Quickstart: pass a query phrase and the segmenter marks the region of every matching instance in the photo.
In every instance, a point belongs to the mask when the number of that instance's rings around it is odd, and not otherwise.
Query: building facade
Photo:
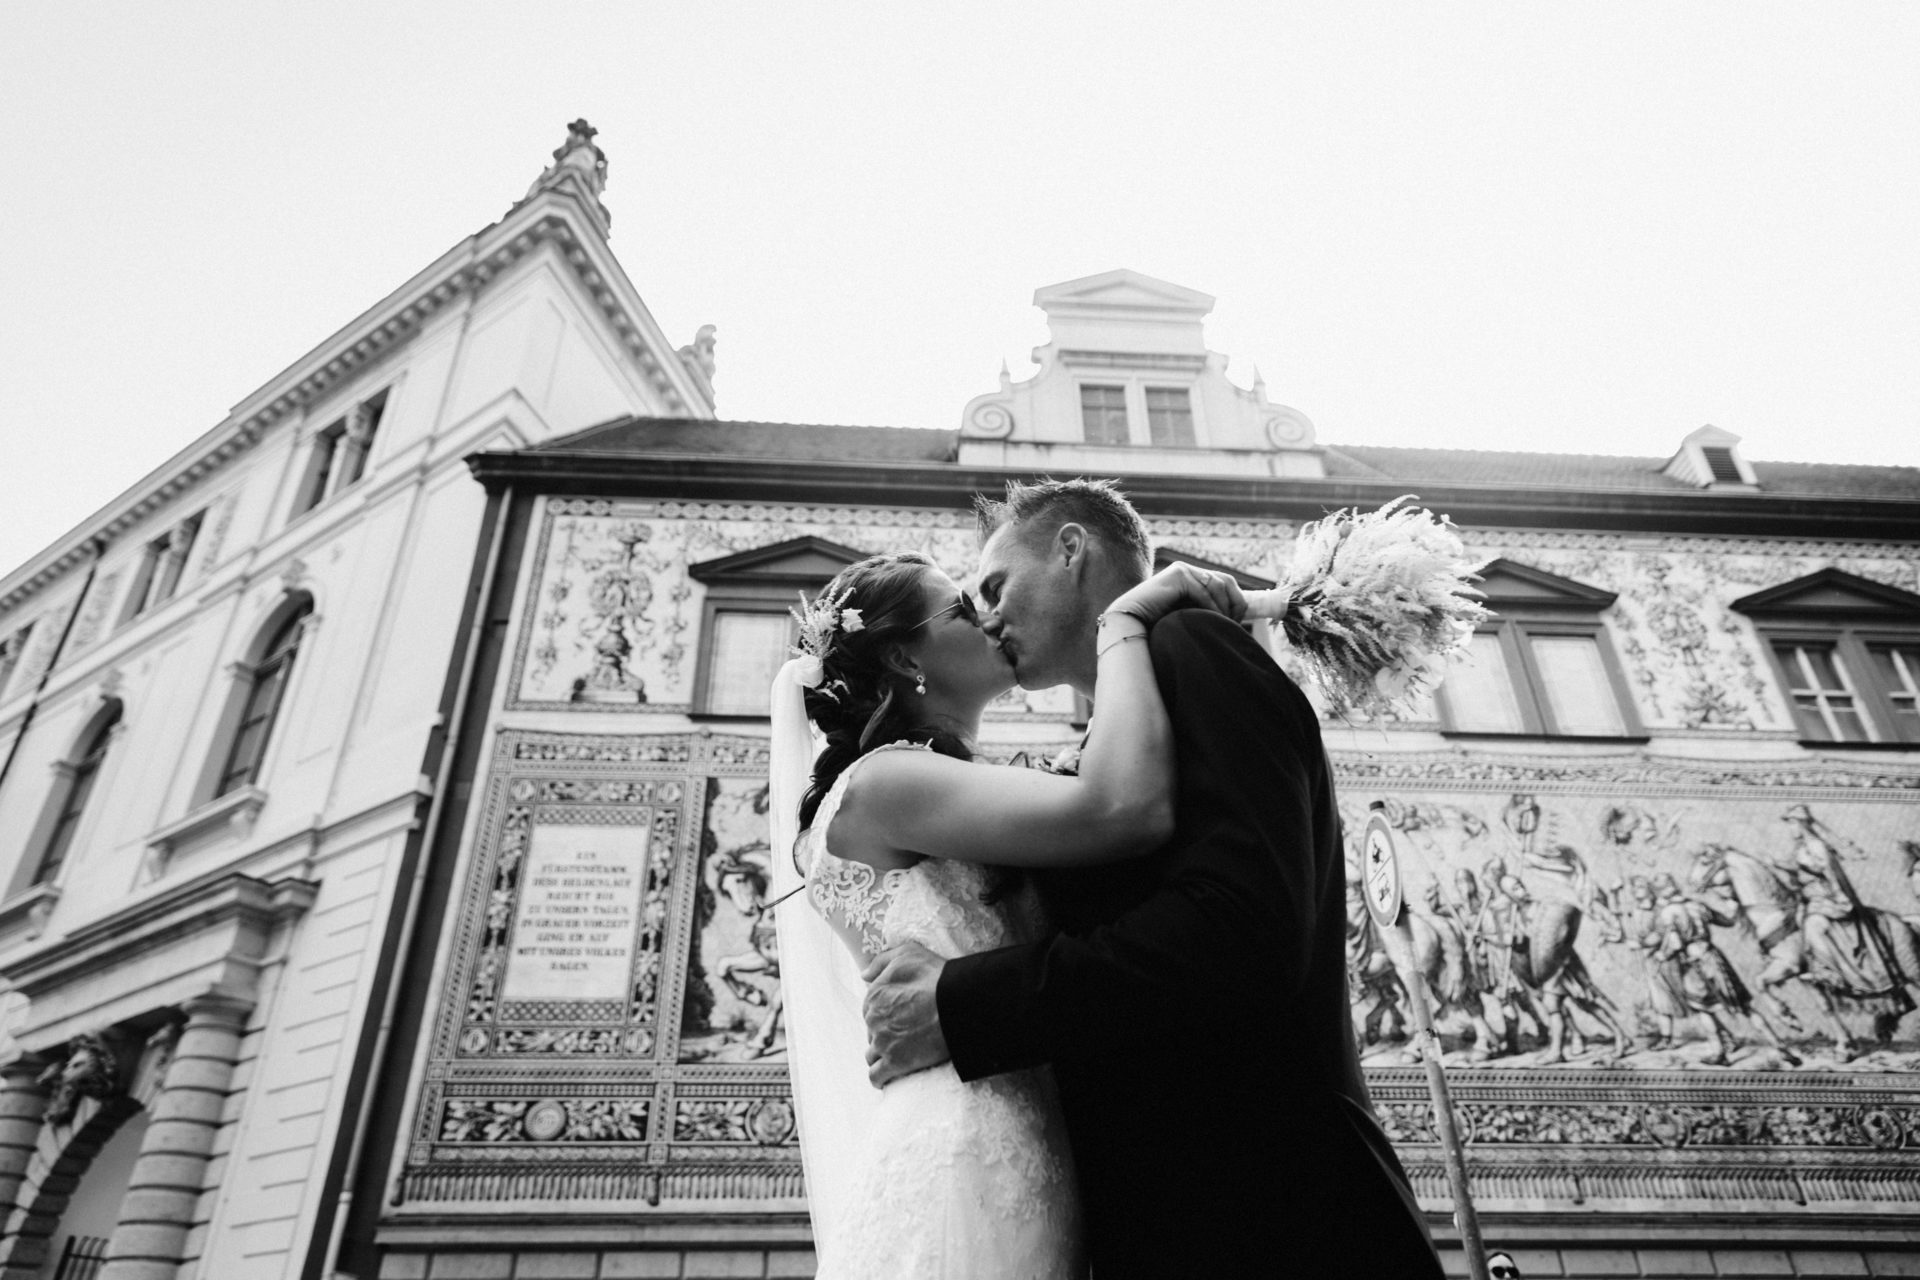
[[[525,200],[246,401],[228,422],[0,585],[0,874],[0,971],[14,992],[0,1141],[5,1276],[54,1276],[64,1253],[103,1255],[106,1277],[811,1275],[766,873],[765,689],[788,644],[787,604],[863,554],[914,548],[963,579],[977,556],[968,499],[1037,473],[1118,475],[1149,521],[1159,551],[1272,582],[1304,521],[1412,493],[1462,526],[1496,615],[1428,708],[1401,720],[1324,724],[1352,833],[1381,801],[1407,866],[1415,947],[1390,953],[1355,897],[1347,920],[1355,1021],[1380,1110],[1453,1261],[1446,1189],[1407,1019],[1409,968],[1431,983],[1485,1229],[1534,1275],[1905,1274],[1920,1265],[1920,558],[1920,470],[1751,462],[1731,433],[1702,427],[1660,459],[1327,445],[1304,414],[1232,382],[1204,339],[1207,295],[1123,270],[1039,290],[1052,332],[1031,376],[976,396],[953,431],[792,425],[715,417],[711,330],[672,349],[607,248],[603,158],[582,121]],[[1088,712],[1061,690],[1008,694],[988,716],[986,754],[1044,753],[1075,741]],[[1232,1053],[1231,1027],[1207,1047],[1141,1039],[1141,1053]],[[1202,1097],[1163,1100],[1220,1125]],[[1312,1169],[1274,1165],[1275,1195]]]

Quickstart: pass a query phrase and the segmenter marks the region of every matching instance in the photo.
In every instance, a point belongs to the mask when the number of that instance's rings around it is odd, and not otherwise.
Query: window
[[[1901,745],[1920,744],[1920,596],[1832,568],[1734,601],[1732,608],[1751,617],[1765,644],[1802,742]]]
[[[57,767],[61,777],[50,800],[53,821],[45,834],[32,885],[47,884],[56,878],[67,857],[76,831],[84,814],[115,731],[121,720],[122,704],[117,700],[110,700],[95,717],[70,759]]]
[[[242,674],[247,686],[226,757],[212,793],[217,797],[253,784],[257,778],[290,680],[306,623],[312,612],[311,601],[305,601],[280,623],[269,638],[258,661]]]
[[[35,624],[29,623],[0,640],[0,698],[7,696],[9,684],[15,671],[19,668]]]
[[[769,714],[769,692],[773,678],[790,655],[788,651],[795,642],[793,618],[784,610],[763,612],[734,609],[717,609],[712,619],[711,658],[705,695],[705,710],[710,714],[763,716]]]
[[[169,530],[167,534],[148,543],[142,548],[141,558],[121,618],[123,625],[156,606],[172,598],[178,588],[205,513],[197,513]]]
[[[1195,443],[1192,409],[1188,389],[1181,388],[1147,387],[1145,391],[1151,442],[1156,446],[1173,447],[1192,447]]]
[[[1744,478],[1737,465],[1731,446],[1701,446],[1701,453],[1714,483],[1744,483]]]
[[[1496,616],[1472,637],[1466,657],[1448,671],[1439,691],[1440,712],[1447,730],[1459,733],[1514,734],[1612,738],[1640,737],[1641,731],[1600,615],[1616,598],[1613,594],[1502,559],[1485,569],[1481,588]]]
[[[1084,437],[1087,442],[1095,444],[1126,445],[1130,443],[1130,432],[1124,386],[1083,384],[1080,389]]]
[[[317,507],[333,496],[357,482],[364,473],[384,408],[386,396],[385,391],[357,405],[342,418],[314,433],[300,487],[296,495],[292,514],[298,516]]]
[[[863,553],[817,538],[807,537],[690,566],[688,575],[705,585],[706,591],[692,711],[705,716],[767,717],[772,679],[791,654],[796,629],[788,610],[798,603],[798,592],[813,596],[844,567],[865,557]]]

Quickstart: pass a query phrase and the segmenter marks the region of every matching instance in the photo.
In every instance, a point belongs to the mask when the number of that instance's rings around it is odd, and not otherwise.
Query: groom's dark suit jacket
[[[1041,876],[1040,890],[1061,932],[1047,940],[949,961],[936,992],[941,1023],[957,1071],[966,1080],[1051,1062],[1060,1090],[1081,1183],[1095,1280],[1179,1276],[1440,1277],[1441,1269],[1402,1169],[1374,1116],[1355,1050],[1344,960],[1344,860],[1333,785],[1314,710],[1248,633],[1217,613],[1187,609],[1159,622],[1148,641],[1174,732],[1177,767],[1176,831],[1169,842],[1143,860]]]

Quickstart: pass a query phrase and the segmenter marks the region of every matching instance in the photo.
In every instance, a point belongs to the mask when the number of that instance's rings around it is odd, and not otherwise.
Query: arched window
[[[54,880],[65,861],[122,714],[122,704],[114,699],[97,713],[92,724],[60,771],[63,776],[52,798],[56,808],[31,884],[44,884]]]
[[[310,600],[285,617],[267,641],[257,662],[244,674],[248,685],[229,749],[212,794],[217,797],[250,785],[256,780],[291,676],[307,619],[313,610]]]

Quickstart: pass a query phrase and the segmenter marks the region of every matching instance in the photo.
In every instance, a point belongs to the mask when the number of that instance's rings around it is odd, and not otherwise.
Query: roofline
[[[1143,474],[1118,477],[1128,496],[1148,515],[1243,519],[1315,519],[1338,507],[1373,508],[1409,492],[1462,525],[1517,528],[1557,527],[1602,531],[1912,541],[1920,524],[1920,500],[1786,497],[1745,492],[1651,492],[1639,490],[1547,490],[1525,485],[1413,485],[1400,481]],[[1035,471],[938,463],[854,463],[699,454],[644,454],[584,451],[565,453],[479,452],[466,460],[477,480],[491,488],[512,483],[555,494],[934,507],[962,506],[971,493],[999,491],[1008,480],[1031,480]]]
[[[110,541],[158,506],[252,447],[274,424],[319,399],[423,329],[429,320],[463,295],[478,293],[488,282],[545,243],[553,242],[657,389],[686,412],[711,403],[679,361],[590,214],[569,192],[544,191],[515,205],[499,221],[467,237],[234,405],[228,416],[0,579],[0,614],[10,611],[84,560],[86,547],[95,538]],[[656,361],[649,352],[650,342],[669,357]]]

